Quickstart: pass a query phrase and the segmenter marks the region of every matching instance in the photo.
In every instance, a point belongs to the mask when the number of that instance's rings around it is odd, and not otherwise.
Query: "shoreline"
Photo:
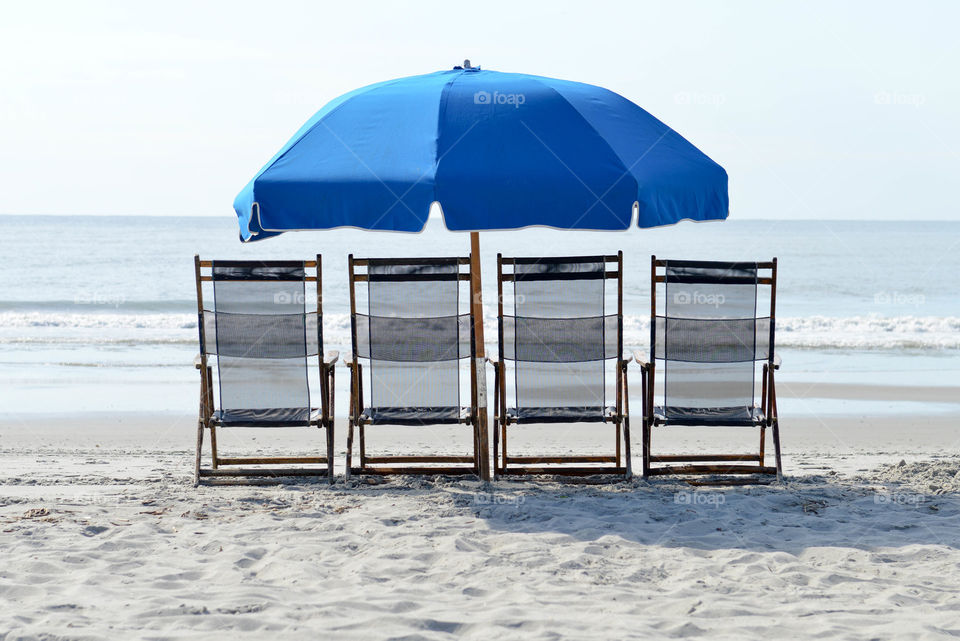
[[[80,420],[103,417],[109,420],[131,416],[196,417],[191,411],[177,408],[194,408],[197,402],[198,382],[196,373],[191,370],[178,382],[160,382],[150,379],[122,382],[111,379],[95,384],[91,383],[76,391],[77,384],[71,385],[71,379],[44,383],[45,389],[39,388],[40,380],[33,381],[31,390],[16,402],[17,410],[0,415],[0,426],[12,421],[21,422]],[[960,416],[960,386],[934,383],[925,380],[923,384],[905,385],[813,381],[781,375],[777,380],[778,400],[787,401],[790,407],[781,407],[781,418],[805,420],[817,416],[848,418],[867,416],[882,418],[897,416]],[[62,392],[59,403],[75,407],[76,411],[23,411],[26,397],[40,399]],[[346,400],[349,395],[349,377],[338,374],[336,381],[336,417],[346,419]],[[102,402],[114,404],[119,402],[122,409],[94,409],[98,401],[91,394],[103,394],[103,385],[126,388],[126,396],[113,393]],[[630,402],[633,418],[637,419],[640,402],[639,375],[630,378]],[[129,408],[139,403],[150,403],[154,408],[162,405],[164,409],[151,409],[145,406],[142,413]],[[492,390],[492,373],[488,378],[488,390]],[[658,383],[656,393],[662,394],[662,383]],[[866,405],[865,402],[876,402],[875,406]],[[15,380],[10,380],[13,387],[19,383]]]

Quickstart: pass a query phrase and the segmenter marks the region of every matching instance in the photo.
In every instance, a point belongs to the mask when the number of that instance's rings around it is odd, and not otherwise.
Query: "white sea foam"
[[[97,329],[196,329],[197,314],[184,314],[166,313],[162,314],[96,313],[7,312],[1,312],[0,317],[0,327],[8,329],[26,328]]]
[[[85,314],[34,312],[0,312],[0,344],[70,344],[74,345],[133,344],[194,344],[197,340],[195,315],[171,313],[91,313]],[[798,318],[782,318],[777,320],[777,346],[802,349],[903,350],[960,349],[960,317],[863,315],[850,317],[813,316]],[[328,345],[347,346],[351,340],[349,314],[336,313],[324,315],[324,340]],[[624,343],[627,348],[643,348],[649,344],[649,316],[625,316],[624,321]],[[488,328],[496,327],[495,317],[488,312],[485,323]],[[488,330],[487,343],[495,343],[495,334]]]

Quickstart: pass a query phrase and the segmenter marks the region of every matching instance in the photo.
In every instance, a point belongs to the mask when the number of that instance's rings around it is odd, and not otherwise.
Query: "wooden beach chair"
[[[201,372],[200,418],[198,422],[195,481],[208,477],[327,475],[333,483],[333,414],[334,364],[338,358],[336,351],[323,358],[321,287],[321,256],[314,261],[202,261],[195,255],[200,352],[195,365]],[[217,448],[218,428],[309,427],[326,429],[326,456],[256,457],[222,457]],[[319,400],[310,393],[309,369],[313,360],[318,362],[320,386]],[[210,467],[201,466],[204,431],[209,429],[211,449]],[[211,289],[210,305],[205,303],[204,287]]]
[[[631,477],[630,444],[626,368],[628,360],[622,358],[622,283],[623,267],[622,252],[614,256],[527,258],[506,258],[498,254],[498,319],[499,359],[495,364],[495,399],[494,476],[544,474],[573,475],[613,474]],[[514,454],[508,449],[508,432],[520,425],[541,424],[577,424],[582,433],[596,433],[602,423],[612,427],[611,454],[591,455]],[[612,380],[615,391],[611,400],[607,385]]]
[[[481,452],[478,416],[474,334],[469,302],[472,283],[469,258],[355,258],[351,255],[348,260],[352,330],[351,386],[347,460],[347,474],[480,474]],[[393,426],[415,426],[429,432],[430,426],[461,424],[471,427],[472,451],[460,454],[371,454],[367,431],[369,427]],[[359,435],[359,465],[353,465],[354,433]],[[469,385],[465,375],[469,366]]]
[[[643,476],[676,475],[782,475],[780,441],[774,373],[780,362],[774,350],[777,262],[722,262],[661,260],[651,258],[651,329],[649,362],[638,351],[634,357],[641,366],[643,394]],[[651,450],[652,431],[659,426],[745,427],[759,430],[759,452],[753,453],[654,454]],[[775,467],[765,466],[765,437],[767,428],[772,428]],[[663,386],[662,399],[658,404],[654,397],[655,373],[662,369]],[[759,405],[757,401],[757,364],[762,363]],[[759,310],[769,299],[769,316]],[[734,483],[731,476],[716,483]],[[739,477],[742,483],[749,477]]]

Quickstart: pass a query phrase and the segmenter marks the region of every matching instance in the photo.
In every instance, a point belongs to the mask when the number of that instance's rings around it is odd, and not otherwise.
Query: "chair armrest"
[[[640,367],[644,369],[649,368],[650,364],[644,358],[640,351],[634,351],[633,359],[637,362]]]
[[[334,365],[339,359],[339,351],[335,350],[327,351],[324,357],[324,365]]]
[[[193,362],[196,369],[201,369],[202,367],[202,355],[198,353],[195,357]]]

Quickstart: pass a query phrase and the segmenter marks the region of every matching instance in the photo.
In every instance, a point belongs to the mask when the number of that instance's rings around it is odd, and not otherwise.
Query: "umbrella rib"
[[[648,155],[667,135],[673,131],[671,128],[667,127],[667,128],[656,141],[649,146],[647,150],[630,165],[626,170],[601,196],[601,198],[605,197],[613,187],[617,185],[623,177],[631,173],[634,167]]]
[[[343,147],[353,155],[384,188],[388,190],[395,200],[377,219],[372,226],[375,227],[398,203],[402,204],[414,216],[418,215],[403,200],[408,193],[427,176],[428,172],[422,172],[418,178],[399,196],[378,175],[354,150],[325,123],[321,123],[337,140]],[[437,158],[437,164],[441,160],[455,148],[477,124],[475,121],[442,155]]]
[[[579,175],[570,168],[551,147],[542,140],[525,121],[520,120],[521,124],[531,133],[544,148],[548,150],[567,171],[578,180],[591,195],[599,202],[601,202],[594,191],[579,177]],[[608,210],[615,215],[617,214],[605,203],[604,204]]]
[[[329,129],[325,122],[325,120],[343,108],[349,101],[349,99],[345,99],[328,113],[323,115],[319,120],[303,132],[296,140],[289,144],[288,148],[281,151],[264,166],[254,177],[253,182],[275,165],[278,161],[282,159],[313,132],[318,126],[322,124]],[[358,89],[352,92],[351,99],[358,96],[374,90],[400,82],[403,79],[393,79]]]
[[[596,200],[593,204],[589,207],[576,219],[571,227],[574,227],[582,221],[598,203],[602,203],[614,216],[618,215],[603,200],[610,191],[626,176],[631,174],[631,170],[663,140],[672,130],[668,127],[654,143],[633,163],[599,196],[556,154],[549,145],[542,140],[527,124],[524,120],[520,121],[527,129],[568,171],[572,175],[585,187]]]
[[[416,217],[416,213],[405,203],[397,195],[379,176],[345,141],[324,122],[322,122],[323,125],[351,155],[353,155],[382,186],[393,195],[396,200],[381,217],[385,216],[398,202],[402,203],[408,210],[412,214]]]
[[[475,121],[450,147],[449,149],[437,158],[436,165],[460,143],[472,129],[477,125]],[[421,173],[420,177],[411,185],[407,189],[400,197],[401,198],[405,197],[427,174],[427,171]],[[382,219],[397,203],[393,203],[375,222],[374,225],[378,224]]]

